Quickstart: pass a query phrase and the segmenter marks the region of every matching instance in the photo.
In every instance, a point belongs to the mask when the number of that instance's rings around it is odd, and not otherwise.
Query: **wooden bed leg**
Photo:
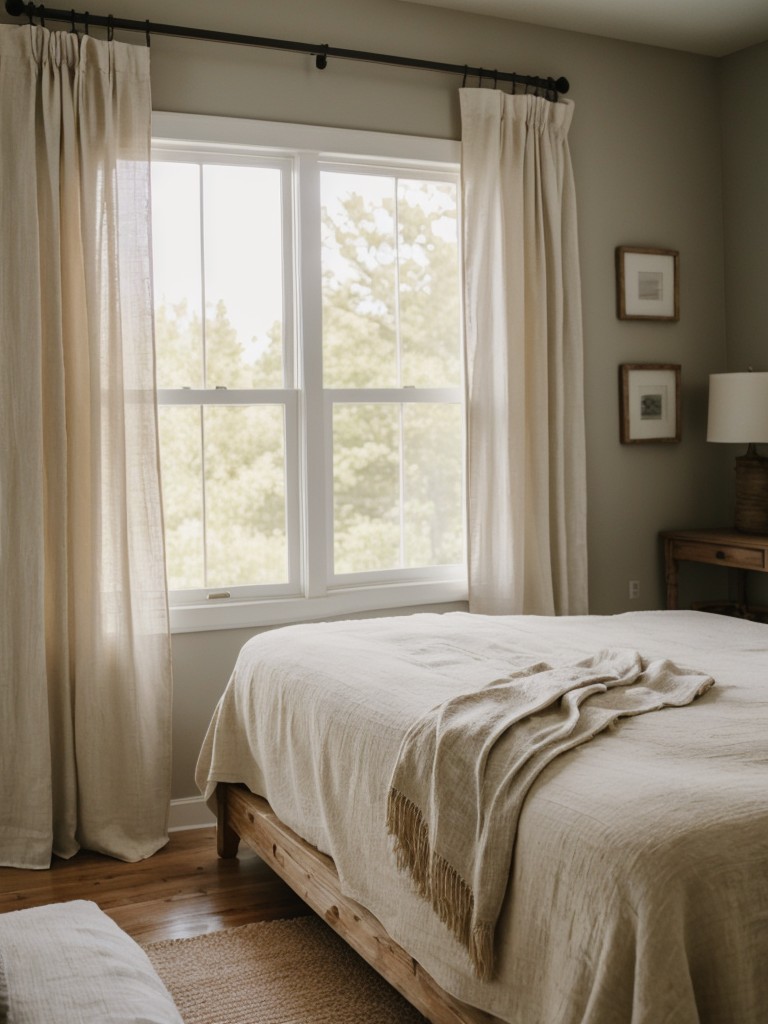
[[[227,811],[228,807],[227,794],[227,784],[218,783],[216,791],[217,805],[217,853],[220,858],[232,858],[236,857],[240,841],[240,837],[229,823]]]

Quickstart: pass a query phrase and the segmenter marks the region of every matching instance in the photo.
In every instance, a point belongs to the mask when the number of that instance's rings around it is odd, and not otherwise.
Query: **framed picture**
[[[622,444],[648,443],[652,442],[675,443],[681,440],[681,421],[680,417],[681,397],[681,366],[676,364],[623,364],[619,367],[620,373],[620,439]]]
[[[672,250],[621,246],[616,249],[617,297],[617,312],[620,320],[648,320],[677,321],[679,317],[679,252]]]

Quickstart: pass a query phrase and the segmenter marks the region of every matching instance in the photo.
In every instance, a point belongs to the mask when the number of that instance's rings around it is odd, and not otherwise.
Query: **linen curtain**
[[[0,488],[0,563],[4,604],[0,625],[0,864],[46,868],[53,853],[68,858],[81,846],[131,861],[148,856],[166,842],[169,799],[171,672],[154,387],[149,206],[150,85],[147,49],[26,26],[0,26]]]
[[[465,333],[467,346],[469,610],[489,614],[582,614],[587,612],[586,502],[581,311],[575,194],[567,138],[573,111],[572,101],[553,102],[530,95],[510,95],[491,89],[461,89]]]

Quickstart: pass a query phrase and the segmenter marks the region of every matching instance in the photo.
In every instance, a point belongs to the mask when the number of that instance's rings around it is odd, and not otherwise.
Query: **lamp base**
[[[735,527],[737,531],[749,534],[768,535],[768,458],[761,457],[755,450],[754,445],[750,445],[745,455],[736,458],[735,463],[736,480],[735,485],[736,496],[735,519]]]

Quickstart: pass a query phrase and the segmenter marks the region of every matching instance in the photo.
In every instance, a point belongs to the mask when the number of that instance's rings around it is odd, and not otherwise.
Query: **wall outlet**
[[[640,595],[640,582],[637,580],[629,580],[629,599],[634,600],[639,599]]]

